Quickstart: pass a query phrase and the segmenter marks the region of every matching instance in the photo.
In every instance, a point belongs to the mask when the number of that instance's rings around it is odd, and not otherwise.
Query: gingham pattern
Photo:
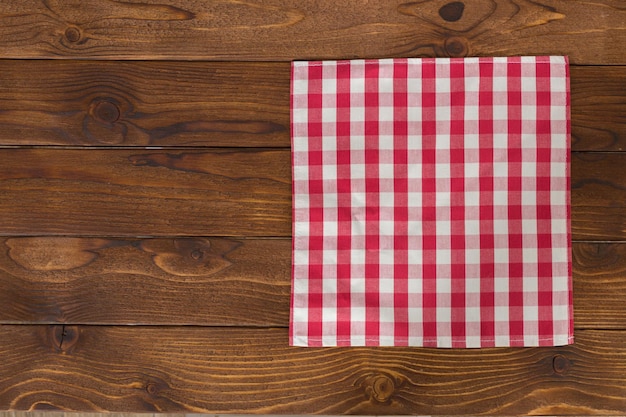
[[[290,341],[293,346],[383,346],[476,347],[565,345],[573,342],[569,192],[569,81],[566,57],[512,57],[508,58],[411,59],[304,62],[293,62],[291,93],[293,180],[293,276]]]

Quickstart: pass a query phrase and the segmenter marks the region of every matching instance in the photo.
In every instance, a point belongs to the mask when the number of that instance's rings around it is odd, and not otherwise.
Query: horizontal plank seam
[[[170,328],[178,328],[182,327],[189,328],[207,329],[211,328],[218,329],[227,329],[232,328],[240,330],[279,329],[283,330],[289,328],[288,324],[282,326],[274,325],[253,325],[249,324],[235,325],[223,325],[175,324],[177,323],[157,324],[142,323],[136,324],[124,324],[92,323],[54,322],[30,322],[8,321],[1,321],[0,326],[31,326],[35,327],[61,326],[65,327],[70,326],[79,327],[114,328],[118,327],[123,328],[133,327],[139,330],[143,329],[153,329],[157,327],[165,329]]]
[[[291,151],[291,146],[259,147],[250,147],[218,146],[214,145],[208,146],[196,146],[182,147],[177,145],[173,146],[136,146],[132,145],[126,146],[97,146],[99,145],[83,146],[49,145],[0,145],[0,150],[34,150],[38,149],[63,151],[64,150],[82,150],[105,151],[147,150],[156,150],[185,152],[217,150],[222,151],[248,152],[250,153],[272,151]],[[626,150],[572,150],[571,153],[576,155],[583,154],[617,154],[626,153]]]
[[[171,146],[138,146],[134,145],[124,146],[109,146],[89,145],[85,146],[69,145],[0,145],[0,150],[33,150],[37,149],[54,150],[84,150],[113,151],[136,150],[154,150],[177,151],[205,151],[214,149],[222,151],[229,150],[241,152],[244,151],[248,152],[281,151],[288,151],[292,148],[290,146],[260,147],[251,147],[247,146],[243,147],[211,145],[212,146],[188,146],[182,147],[177,145]],[[578,151],[582,153],[587,151]]]
[[[98,239],[103,238],[111,240],[143,240],[184,239],[220,239],[243,240],[291,240],[292,237],[287,235],[269,236],[249,236],[227,235],[140,235],[131,236],[127,235],[90,234],[49,234],[35,233],[33,234],[0,234],[0,238],[60,238],[83,239]]]
[[[16,61],[83,61],[106,62],[169,62],[218,63],[235,62],[239,64],[250,64],[259,63],[284,64],[296,61],[344,60],[348,59],[326,59],[302,58],[278,60],[252,59],[240,59],[233,57],[229,59],[218,58],[214,59],[207,59],[204,57],[182,55],[174,56],[169,56],[164,55],[155,57],[140,56],[109,58],[107,56],[93,57],[69,56],[51,56],[47,57],[37,56],[0,56],[0,59]],[[577,62],[578,63],[570,63],[570,67],[615,67],[626,66],[626,60],[625,62],[607,63],[598,64]],[[421,58],[407,55],[400,57],[387,57],[365,56],[350,58],[349,59],[370,60],[379,59],[386,59]],[[479,56],[467,56],[463,58],[486,57],[487,55],[481,55]],[[527,56],[523,54],[510,54],[509,56]],[[439,58],[450,58],[448,57],[440,56]],[[488,55],[490,56],[502,56],[500,55]],[[432,57],[423,57],[426,58],[434,58]]]
[[[89,328],[127,328],[132,327],[138,330],[160,328],[166,330],[170,328],[205,329],[225,329],[248,330],[257,330],[261,329],[268,330],[284,330],[289,328],[288,324],[283,326],[273,325],[260,325],[256,326],[247,324],[243,325],[222,325],[174,324],[170,323],[164,324],[152,324],[142,323],[138,324],[130,323],[126,324],[94,323],[52,322],[25,322],[1,321],[0,326],[19,326],[42,327],[57,326],[68,327],[66,326]],[[579,327],[575,325],[575,330],[584,332],[589,331],[618,332],[626,332],[626,328],[583,326]]]
[[[104,238],[112,240],[143,240],[182,239],[220,239],[243,240],[291,240],[292,236],[285,235],[271,236],[252,236],[222,235],[138,235],[134,236],[124,235],[92,234],[49,234],[36,233],[32,234],[0,234],[0,238],[68,238],[77,239]],[[571,243],[592,244],[626,244],[626,240],[600,240],[578,239],[573,239]]]
[[[161,62],[172,64],[180,63],[181,64],[189,64],[191,60],[179,58],[163,59],[111,59],[92,57],[71,57],[51,58],[33,57],[7,58],[0,55],[0,59],[7,61],[52,62],[85,61],[92,61],[96,62],[100,61],[109,63],[122,62],[140,63],[144,62],[150,64]],[[247,60],[225,59],[208,60],[199,58],[191,61],[193,63],[220,64],[246,64],[250,65],[257,64],[264,64],[281,66],[286,66],[292,62],[301,61],[320,61],[315,59],[270,60]],[[575,68],[579,67],[586,68],[590,67],[607,68],[626,67],[626,63],[604,64],[589,64],[573,63],[569,62],[569,68]],[[352,58],[343,60],[380,59],[389,59],[387,58]],[[402,58],[393,58],[391,59],[420,58],[416,57],[407,56]],[[464,58],[474,58],[474,56],[468,56]],[[439,57],[447,59],[449,57]],[[509,55],[512,56],[521,56],[519,55]],[[424,57],[428,59],[433,57]]]

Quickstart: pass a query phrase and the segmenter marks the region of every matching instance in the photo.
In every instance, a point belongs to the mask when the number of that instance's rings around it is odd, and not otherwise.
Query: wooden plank
[[[573,243],[573,273],[575,317],[575,327],[582,328],[625,329],[626,321],[626,271],[626,243]]]
[[[622,414],[626,412],[626,350],[623,331],[578,331],[575,345],[553,348],[439,349],[383,348],[293,348],[287,346],[287,329],[255,329],[76,326],[18,326],[0,325],[0,357],[4,364],[0,369],[0,408],[18,410],[46,408],[81,411],[142,411],[232,413],[406,414],[425,415],[466,413],[471,415],[534,414]]]
[[[83,412],[68,412],[52,410],[44,410],[40,411],[0,411],[0,417],[220,417],[216,415],[207,415],[201,416],[190,413],[186,414],[174,413],[129,413],[131,412],[121,413]]]
[[[289,63],[231,63],[40,61],[0,60],[0,99],[2,103],[0,114],[0,145],[178,146],[281,147],[289,146],[289,90],[290,68]]]
[[[289,236],[291,232],[291,210],[290,157],[288,151],[261,150],[164,151],[154,150],[85,150],[5,149],[0,151],[0,216],[3,220],[0,226],[0,235],[36,235],[161,236],[183,235],[196,236]]]
[[[184,414],[178,413],[132,413],[128,412],[116,413],[88,412],[68,412],[53,410],[43,410],[39,411],[0,411],[0,417],[218,417],[220,416],[206,414],[202,416],[191,413]]]
[[[289,63],[188,62],[26,61],[0,60],[0,97],[2,104],[0,115],[0,145],[129,146],[174,146],[289,147]],[[625,150],[626,135],[626,67],[575,67],[571,68],[573,150]]]
[[[221,417],[218,415],[212,414],[208,414],[184,413],[186,414],[178,413],[113,413],[91,412],[70,412],[56,411],[0,411],[0,417]],[[571,415],[568,417],[591,417],[591,415]],[[229,415],[233,417],[244,417],[244,415]],[[280,415],[267,415],[267,417],[277,417]],[[607,417],[624,417],[622,416],[604,416]],[[513,416],[501,416],[504,417],[515,417]],[[339,417],[337,416],[327,416],[330,417]]]
[[[3,149],[0,153],[0,218],[0,235],[36,235],[161,236],[291,236],[291,184],[290,154],[288,150],[157,150],[97,150]],[[624,240],[626,236],[626,180],[622,174],[626,159],[624,153],[574,153],[572,160],[572,231],[574,240]]]
[[[626,67],[571,67],[571,105],[572,149],[579,151],[626,151]]]
[[[81,412],[44,411],[0,411],[0,417],[220,417],[220,415],[212,414],[182,413],[115,413]],[[571,415],[568,417],[591,417],[591,415]],[[243,417],[246,415],[234,415],[230,414],[229,416],[236,417]],[[265,415],[268,417],[278,417],[279,415]],[[624,417],[622,416],[604,416],[607,417]],[[513,416],[500,416],[503,417],[515,417]],[[330,417],[339,417],[337,416],[327,416]]]
[[[0,411],[0,417],[220,417],[220,415],[212,414],[182,413],[114,413],[92,412],[66,412],[53,410],[51,411]],[[569,417],[591,417],[591,415],[582,415],[569,415]],[[246,415],[235,415],[229,414],[229,416],[236,417],[243,417]],[[277,417],[281,415],[265,415],[268,417]],[[606,416],[604,417],[622,417],[624,416]],[[515,417],[513,416],[500,416],[503,417]],[[327,416],[330,417],[339,417],[337,416]]]
[[[460,2],[445,0],[428,0],[412,2],[394,0],[364,6],[360,1],[306,0],[296,4],[282,0],[266,0],[203,2],[192,0],[144,0],[140,2],[127,2],[92,0],[73,1],[59,0],[5,0],[0,5],[0,55],[9,58],[54,58],[145,59],[282,60],[312,58],[343,58],[362,57],[566,54],[577,64],[626,64],[626,58],[622,46],[626,41],[624,26],[626,11],[619,0],[545,0],[539,1],[505,0],[494,2],[487,0],[467,0]]]
[[[0,323],[148,324],[287,326],[289,318],[291,239],[248,239],[240,240],[212,238],[182,239],[109,240],[100,238],[55,238],[2,238],[0,258]]]
[[[0,242],[0,323],[127,324],[226,326],[258,326],[287,327],[289,322],[291,239],[152,239],[114,240],[98,238],[37,237],[33,238],[4,238]],[[573,244],[573,259],[575,322],[576,329],[626,329],[626,243],[580,243]]]
[[[572,194],[571,202],[572,218],[572,233],[574,239],[583,240],[623,240],[626,236],[626,178],[624,174],[624,167],[626,163],[626,155],[618,153],[573,153],[572,160],[572,176],[571,180]]]

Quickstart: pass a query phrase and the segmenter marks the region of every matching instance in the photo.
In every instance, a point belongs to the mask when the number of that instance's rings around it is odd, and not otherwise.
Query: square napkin
[[[290,344],[300,346],[386,346],[469,347],[566,345],[573,342],[570,218],[570,169],[569,76],[567,58],[559,56],[541,57],[404,59],[292,62],[291,87],[291,115],[293,186],[293,260]]]

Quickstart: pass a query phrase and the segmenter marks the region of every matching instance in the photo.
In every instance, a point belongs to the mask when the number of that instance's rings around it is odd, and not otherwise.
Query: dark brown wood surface
[[[622,415],[626,414],[626,155],[626,10],[622,0],[443,0],[403,1],[169,0],[4,0],[0,6],[0,410],[45,410],[162,412],[465,415]],[[576,344],[567,347],[464,350],[387,348],[312,349],[288,348],[291,248],[291,180],[289,150],[289,60],[441,56],[539,55],[569,55],[571,64],[573,270]]]
[[[287,326],[289,313],[291,246],[291,239],[249,239],[199,238],[115,240],[101,238],[31,237],[3,239],[0,250],[0,293],[0,323],[145,324],[240,326]],[[608,290],[605,296],[612,296]]]
[[[242,62],[124,62],[0,60],[0,86],[3,102],[0,118],[0,145],[121,146],[200,147],[289,147],[289,63]],[[572,135],[572,148],[577,151],[609,151],[626,149],[626,67],[622,66],[571,67]]]
[[[571,67],[571,78],[570,82],[572,107],[571,106],[572,149],[576,151],[626,151],[626,67],[597,67],[591,66],[589,67]]]
[[[289,63],[178,62],[60,61],[0,60],[0,86],[3,102],[0,118],[3,128],[0,132],[0,145],[131,146],[215,146],[238,147],[289,147]],[[620,75],[609,68],[605,76],[612,78]]]
[[[5,149],[0,155],[0,215],[5,220],[0,226],[0,234],[30,235],[178,236],[289,236],[291,232],[291,179],[289,150],[247,149],[201,150],[103,149]],[[575,240],[620,240],[626,238],[626,176],[622,175],[626,164],[626,153],[592,152],[573,152],[572,157],[572,233]]]
[[[0,192],[4,197],[0,202],[0,218],[5,219],[0,228],[0,234],[32,235],[41,234],[70,235],[156,236],[171,235],[210,236],[288,236],[291,231],[291,173],[289,151],[246,149],[188,151],[134,150],[98,150],[7,149],[0,153]]]
[[[11,326],[0,326],[0,354],[12,361],[0,369],[0,405],[14,409],[127,410],[162,411],[287,413],[354,414],[416,414],[420,415],[481,414],[616,414],[626,408],[626,349],[621,331],[578,330],[574,346],[536,349],[506,348],[486,349],[334,348],[311,349],[288,347],[288,329],[215,328],[193,327]]]
[[[589,153],[573,152],[572,156],[571,171],[571,207],[572,217],[571,224],[573,239],[578,240],[626,240],[626,177],[624,169],[626,165],[626,153],[615,153],[599,152]]]
[[[145,0],[133,2],[91,0],[8,0],[0,3],[0,55],[12,58],[59,58],[76,57],[110,59],[201,59],[224,60],[271,60],[356,58],[360,57],[552,54],[569,55],[575,64],[626,64],[624,53],[626,12],[622,0],[597,0],[593,2],[578,0],[471,0],[463,2],[444,0],[405,1],[399,0],[364,3],[358,0],[305,0],[297,2],[282,0],[217,1],[179,0]]]
[[[11,238],[0,240],[0,306],[0,324],[35,324],[58,323],[97,325],[124,324],[287,327],[289,322],[291,239],[228,239],[220,238],[124,239],[49,237]],[[576,242],[573,246],[575,329],[626,329],[626,243],[590,243]]]

